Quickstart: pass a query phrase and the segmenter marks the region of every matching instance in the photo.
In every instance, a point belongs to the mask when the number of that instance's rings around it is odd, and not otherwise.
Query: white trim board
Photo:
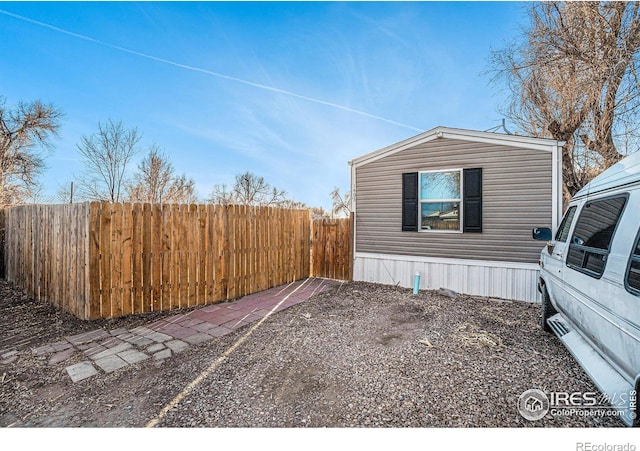
[[[454,264],[472,266],[492,267],[514,269],[538,270],[540,266],[536,263],[509,262],[503,261],[482,260],[464,259],[446,258],[419,256],[404,255],[396,254],[388,254],[361,252],[354,252],[354,258],[368,258],[386,260],[411,261],[425,263]]]

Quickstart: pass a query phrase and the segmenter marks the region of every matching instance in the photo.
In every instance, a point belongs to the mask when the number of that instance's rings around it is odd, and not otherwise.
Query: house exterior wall
[[[417,257],[492,261],[537,264],[542,244],[531,237],[532,227],[552,227],[552,152],[498,144],[443,138],[423,143],[354,167],[356,209],[355,218],[355,244],[356,264],[353,271],[358,271],[358,254],[404,255]],[[483,168],[483,233],[432,232],[402,232],[402,173],[431,170],[475,168]]]
[[[534,302],[540,302],[540,295],[537,289],[539,270],[537,264],[481,261],[477,260],[447,259],[379,254],[357,253],[354,259],[353,279],[359,281],[396,285],[406,288],[413,288],[415,273],[420,274],[420,290],[435,290],[446,288],[461,293],[480,296]]]

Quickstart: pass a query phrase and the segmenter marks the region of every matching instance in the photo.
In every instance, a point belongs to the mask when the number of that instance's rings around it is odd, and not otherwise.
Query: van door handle
[[[558,252],[556,255],[559,257],[562,257],[563,255],[563,253],[562,252]]]

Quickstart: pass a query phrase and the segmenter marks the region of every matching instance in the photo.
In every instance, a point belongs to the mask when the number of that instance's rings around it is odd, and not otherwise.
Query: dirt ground
[[[623,424],[613,417],[550,416],[538,421],[527,421],[517,412],[518,397],[526,390],[536,387],[546,392],[577,392],[598,391],[557,339],[538,328],[539,305],[466,296],[450,297],[437,292],[422,292],[415,297],[408,289],[357,282],[347,283],[269,317],[255,329],[252,324],[218,339],[198,345],[161,363],[147,360],[109,374],[101,374],[73,384],[61,364],[49,366],[46,358],[35,356],[30,349],[83,331],[103,328],[135,327],[158,319],[163,313],[108,321],[84,322],[28,298],[5,282],[0,280],[0,351],[14,345],[20,350],[16,361],[0,367],[0,427],[117,427],[140,428],[151,423],[157,427],[265,427],[269,428],[296,427],[619,427]],[[185,388],[200,376],[198,382],[186,393]]]

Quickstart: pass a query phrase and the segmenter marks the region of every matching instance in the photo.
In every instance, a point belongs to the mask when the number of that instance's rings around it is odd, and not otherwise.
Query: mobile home
[[[351,160],[351,187],[355,225],[354,242],[354,280],[413,287],[415,274],[420,274],[420,289],[448,288],[460,293],[532,301],[541,299],[537,289],[541,243],[531,238],[532,227],[543,226],[556,230],[562,211],[562,181],[561,162],[562,142],[549,139],[442,127],[438,127],[411,138]]]

